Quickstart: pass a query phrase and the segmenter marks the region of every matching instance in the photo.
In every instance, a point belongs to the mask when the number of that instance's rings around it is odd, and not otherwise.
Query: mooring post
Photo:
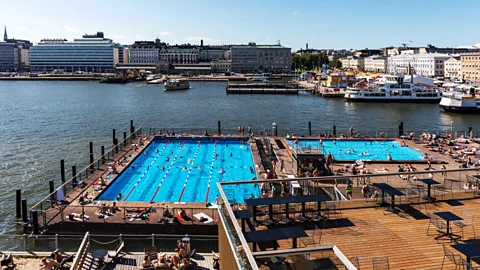
[[[119,150],[118,145],[118,139],[116,138],[114,140],[115,150],[116,154]]]
[[[105,155],[105,146],[101,146],[101,151],[102,161],[102,165],[104,164],[106,160]]]
[[[76,174],[77,176],[76,170],[76,166],[72,166],[72,186],[74,189],[77,185],[78,184]]]
[[[116,130],[114,129],[113,128],[112,137],[112,141],[115,146],[116,133]]]
[[[333,136],[336,137],[336,126],[333,126]]]
[[[218,121],[218,135],[219,135],[223,134],[221,132],[221,121]]]
[[[90,165],[90,170],[94,171],[94,155],[93,146],[93,142],[89,142],[89,149]]]
[[[130,120],[130,133],[133,133],[134,131],[134,129],[133,120]]]
[[[272,124],[272,136],[278,136],[277,125],[274,121]]]
[[[21,218],[21,190],[19,189],[17,190],[16,191],[16,216],[17,218]]]
[[[38,235],[39,233],[38,215],[38,214],[37,210],[32,210],[31,213],[33,229],[33,233],[34,235]]]
[[[54,186],[54,182],[55,181],[51,180],[49,182],[50,198],[51,203],[52,207],[56,202],[56,200],[54,190],[55,192]]]
[[[26,199],[22,199],[22,218],[23,222],[27,223],[28,221],[27,201]]]
[[[127,144],[126,140],[127,136],[127,132],[123,132],[123,146],[125,147]]]
[[[401,122],[399,126],[399,137],[400,137],[404,135],[404,131],[403,122]]]
[[[312,136],[312,127],[311,129],[312,125],[311,127],[311,121],[309,121],[308,124],[309,136]]]
[[[65,193],[65,186],[62,185],[64,185],[66,180],[65,177],[65,163],[63,159],[60,162],[61,178],[62,188],[64,195]]]

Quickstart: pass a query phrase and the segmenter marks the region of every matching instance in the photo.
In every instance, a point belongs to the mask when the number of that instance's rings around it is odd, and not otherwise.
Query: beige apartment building
[[[462,69],[462,74],[464,79],[467,79],[473,81],[479,81],[480,79],[480,52],[476,52],[474,53],[462,53],[461,55]]]
[[[462,78],[462,62],[460,57],[452,57],[444,61],[444,77],[447,78]]]

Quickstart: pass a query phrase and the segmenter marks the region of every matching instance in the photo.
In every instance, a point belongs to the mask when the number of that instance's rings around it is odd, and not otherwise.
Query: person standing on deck
[[[350,137],[353,137],[353,133],[354,129],[352,126],[349,131],[350,135]]]

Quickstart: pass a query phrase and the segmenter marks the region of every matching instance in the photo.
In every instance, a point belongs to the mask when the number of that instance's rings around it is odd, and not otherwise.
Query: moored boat
[[[441,107],[447,112],[466,113],[480,113],[480,95],[475,95],[475,91],[473,88],[469,93],[453,92],[455,91],[449,92],[444,93],[439,105]]]
[[[168,80],[164,82],[165,91],[184,90],[186,90],[190,88],[190,86],[189,81],[185,80]]]

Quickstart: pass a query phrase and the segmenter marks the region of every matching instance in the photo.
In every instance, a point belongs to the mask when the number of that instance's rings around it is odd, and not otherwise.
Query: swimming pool
[[[179,139],[155,138],[123,172],[103,191],[98,200],[114,200],[120,192],[124,201],[159,202],[214,202],[216,197],[219,193],[216,182],[227,182],[239,180],[247,180],[256,178],[255,168],[250,148],[248,142],[242,143],[237,139]],[[259,195],[259,188],[253,185],[247,185],[235,186],[235,190],[230,192],[229,198],[242,204],[245,198]]]
[[[400,143],[396,141],[355,140],[322,140],[323,149],[320,145],[319,140],[305,139],[307,140],[300,140],[295,145],[293,140],[288,140],[291,147],[294,148],[306,148],[319,149],[324,152],[324,154],[332,153],[336,160],[349,160],[382,161],[388,161],[388,156],[390,153],[392,160],[413,161],[424,160],[422,153],[409,147],[401,147]]]

